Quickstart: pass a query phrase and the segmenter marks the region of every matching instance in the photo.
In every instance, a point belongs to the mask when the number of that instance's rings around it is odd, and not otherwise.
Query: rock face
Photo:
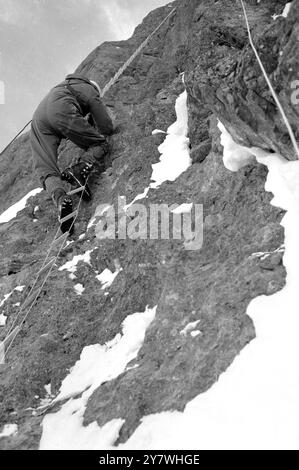
[[[151,12],[129,40],[102,44],[76,69],[96,80],[103,86],[175,5],[176,12],[129,67],[104,98],[118,124],[116,133],[111,137],[111,153],[106,163],[107,170],[92,182],[94,197],[92,204],[83,204],[72,243],[61,253],[57,265],[61,266],[75,256],[91,250],[90,264],[81,262],[77,265],[76,279],[71,281],[67,272],[56,269],[48,280],[0,370],[0,427],[7,423],[18,423],[17,435],[0,439],[1,449],[38,449],[41,431],[42,414],[34,410],[46,396],[45,386],[50,383],[52,395],[56,395],[63,380],[86,345],[107,342],[121,331],[121,324],[128,315],[157,305],[156,317],[147,331],[144,343],[131,369],[98,388],[89,399],[84,418],[85,425],[95,421],[102,425],[115,418],[125,419],[118,442],[125,442],[139,424],[143,416],[165,410],[183,410],[187,402],[213,385],[249,341],[254,340],[254,327],[246,312],[249,301],[261,294],[269,295],[283,288],[285,275],[280,252],[276,251],[283,243],[282,212],[270,205],[271,197],[264,189],[266,171],[264,166],[256,164],[247,166],[237,173],[231,173],[223,165],[217,118],[223,123],[238,143],[277,151],[290,160],[296,158],[288,135],[248,42],[241,6],[235,1],[181,0]],[[186,250],[182,240],[97,240],[94,227],[86,228],[98,204],[116,204],[120,194],[131,201],[148,186],[152,170],[151,165],[159,160],[158,146],[162,136],[151,134],[155,128],[166,130],[175,120],[175,100],[184,89],[182,71],[188,94],[189,132],[193,164],[175,180],[150,191],[142,202],[148,208],[150,203],[180,204],[185,203],[204,204],[204,240],[201,250]],[[255,43],[297,136],[299,107],[291,102],[291,84],[298,76],[299,1],[293,1],[290,15],[273,20],[272,15],[281,13],[286,2],[281,0],[248,1],[246,5]],[[0,226],[0,244],[3,255],[0,264],[0,286],[1,298],[20,285],[30,286],[56,230],[56,216],[51,202],[43,192],[29,200],[25,209],[9,222]],[[23,135],[5,154],[1,162],[1,213],[39,183],[33,179],[28,135]],[[15,304],[25,299],[25,291],[15,291],[1,308],[9,326],[15,318],[18,310]],[[107,268],[114,272],[120,265],[122,270],[105,293],[95,275]],[[75,159],[80,152],[71,142],[63,142],[60,149],[61,168]],[[179,334],[187,325],[200,319],[198,336]],[[80,297],[73,288],[77,282],[86,288]],[[256,252],[268,252],[268,257],[254,256]]]

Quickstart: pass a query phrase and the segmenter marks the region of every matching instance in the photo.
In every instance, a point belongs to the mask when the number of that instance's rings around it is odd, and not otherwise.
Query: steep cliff
[[[38,449],[45,412],[37,408],[58,395],[62,383],[86,346],[109,343],[122,332],[122,322],[127,321],[128,336],[139,316],[129,317],[141,311],[145,337],[137,338],[134,351],[128,352],[128,364],[100,380],[80,412],[84,427],[95,421],[100,428],[112,421],[122,419],[110,444],[125,444],[146,416],[167,411],[183,411],[189,401],[201,394],[207,394],[247,344],[256,341],[253,320],[245,313],[250,301],[260,295],[269,296],[281,290],[285,283],[285,269],[282,261],[284,232],[280,223],[285,211],[270,204],[273,195],[264,191],[267,167],[254,161],[235,174],[223,166],[218,118],[238,144],[278,153],[288,160],[296,159],[289,137],[249,44],[241,4],[234,0],[180,0],[150,13],[128,41],[104,43],[91,53],[77,70],[104,85],[148,35],[175,5],[178,9],[123,74],[105,97],[105,101],[117,123],[117,131],[111,138],[111,153],[106,162],[106,171],[92,181],[94,196],[91,204],[83,203],[72,242],[61,253],[58,263],[7,356],[6,364],[0,367],[0,424],[17,423],[19,432],[0,440],[2,449]],[[152,204],[203,204],[203,244],[201,249],[186,250],[186,240],[116,239],[98,239],[97,223],[88,224],[101,203],[117,206],[119,196],[125,196],[128,204],[149,186],[154,164],[160,161],[158,147],[166,137],[162,134],[151,135],[154,129],[165,130],[176,121],[175,102],[187,87],[189,131],[192,164],[175,179],[150,188],[145,198],[139,200],[147,209]],[[46,194],[42,192],[29,200],[25,209],[9,222],[0,225],[0,242],[2,257],[0,264],[0,285],[1,299],[8,293],[14,292],[2,305],[0,314],[7,316],[7,327],[13,321],[18,310],[17,303],[25,299],[26,291],[12,290],[18,286],[30,286],[56,230],[56,214]],[[299,74],[298,51],[299,1],[293,0],[289,16],[271,17],[282,13],[286,0],[247,0],[246,5],[255,43],[298,139],[298,106],[291,103],[291,84]],[[1,213],[39,184],[33,177],[28,133],[19,139],[1,160]],[[61,167],[76,159],[80,152],[71,142],[63,142],[60,149]],[[97,276],[107,269],[117,275],[105,290]],[[64,264],[85,253],[85,260],[79,261],[71,279]],[[64,422],[66,427],[72,412],[65,408]],[[49,412],[59,412],[62,403],[56,403]],[[75,288],[78,283],[85,289],[80,296]],[[78,437],[77,449],[86,445]],[[103,366],[108,367],[104,354],[101,349]],[[95,368],[101,376],[101,359]],[[118,354],[127,354],[123,344]],[[0,332],[2,340],[6,330],[3,326]],[[85,388],[77,390],[79,398]]]

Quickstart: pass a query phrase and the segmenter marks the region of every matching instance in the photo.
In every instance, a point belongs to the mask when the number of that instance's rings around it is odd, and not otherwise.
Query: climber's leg
[[[61,138],[54,134],[39,121],[33,118],[31,129],[30,137],[32,150],[35,169],[43,185],[45,180],[48,176],[55,176],[56,178],[60,178],[61,174],[57,164],[58,148]]]
[[[30,137],[35,169],[42,183],[44,188],[52,199],[58,211],[58,218],[60,220],[72,213],[72,200],[70,196],[68,196],[64,188],[64,184],[61,178],[61,174],[57,164],[58,152],[58,147],[62,138],[53,132],[50,125],[47,125],[42,121],[34,117],[32,123]],[[73,231],[73,218],[71,218],[61,224],[61,228],[62,232]]]
[[[87,152],[80,158],[78,163],[70,167],[65,169],[62,173],[62,179],[68,181],[72,185],[76,187],[84,186],[85,188],[82,197],[85,201],[89,201],[92,197],[90,189],[87,183],[87,180],[90,174],[95,170],[99,172],[103,171],[104,165],[104,157],[108,150],[108,146],[94,146],[89,148]]]
[[[88,151],[80,158],[78,163],[64,170],[61,177],[76,187],[85,186],[85,189],[82,196],[84,200],[89,201],[91,198],[91,192],[86,182],[88,177],[93,170],[100,169],[100,164],[103,163],[103,159],[108,150],[108,144],[106,138],[88,123],[73,105],[69,105],[69,115],[63,120],[60,112],[60,119],[56,117],[59,123],[59,131],[66,137],[81,148]]]
[[[62,179],[66,181],[70,184],[76,188],[82,188],[82,199],[88,202],[92,199],[92,194],[88,184],[87,183],[87,179],[89,175],[92,170],[92,166],[87,163],[80,162],[66,169],[62,173]]]
[[[57,189],[61,189],[64,190],[64,184],[61,178],[62,177],[60,177],[49,175],[49,176],[45,178],[43,183],[44,185],[44,190],[45,188],[47,192],[50,197],[52,198],[54,193]]]
[[[73,216],[69,218],[65,221],[62,220],[73,213],[73,204],[72,199],[62,188],[58,188],[53,191],[52,198],[53,201],[58,210],[58,217],[61,224],[60,227],[62,232],[64,233],[68,231],[72,234],[73,232],[73,228],[74,218]]]

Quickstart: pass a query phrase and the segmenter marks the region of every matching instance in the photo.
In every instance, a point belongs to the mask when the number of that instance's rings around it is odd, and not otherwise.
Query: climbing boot
[[[61,231],[64,233],[68,232],[73,233],[74,217],[70,215],[73,213],[73,206],[72,199],[64,190],[59,188],[59,189],[55,190],[52,196],[53,201],[58,210],[59,221],[61,225]]]
[[[85,201],[90,201],[92,197],[90,189],[86,182],[88,177],[93,170],[95,166],[91,163],[84,162],[80,162],[66,169],[62,173],[61,178],[69,183],[76,188],[85,187],[81,198]]]

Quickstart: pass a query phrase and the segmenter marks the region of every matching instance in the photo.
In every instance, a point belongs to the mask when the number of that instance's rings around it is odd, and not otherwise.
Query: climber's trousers
[[[57,162],[58,156],[58,148],[61,141],[60,137],[53,134],[43,132],[37,124],[33,120],[31,131],[31,143],[36,171],[44,187],[44,182],[49,176],[60,177],[62,175]],[[87,151],[81,158],[81,160],[91,163],[100,164],[107,152],[107,144],[92,146]],[[86,143],[86,136],[83,142]]]
[[[48,176],[44,181],[44,187],[46,190],[49,196],[52,197],[54,193],[57,189],[61,189],[66,190],[66,188],[64,182],[60,179],[62,178],[55,176]]]
[[[52,133],[41,125],[37,121],[33,120],[31,126],[31,146],[33,154],[35,169],[42,183],[49,176],[55,176],[60,178],[60,171],[57,164],[58,152],[58,148],[62,138]]]

